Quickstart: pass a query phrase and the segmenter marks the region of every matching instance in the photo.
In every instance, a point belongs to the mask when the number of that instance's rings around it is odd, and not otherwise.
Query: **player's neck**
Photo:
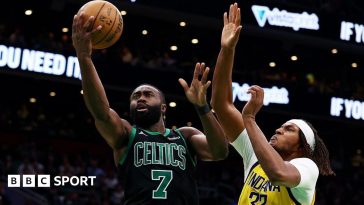
[[[280,154],[284,161],[289,161],[293,159],[302,157],[302,154],[301,154],[297,152],[293,152],[289,153],[280,153]]]
[[[142,127],[143,129],[148,130],[154,132],[165,133],[166,127],[165,129],[165,125],[163,119],[160,119],[158,122],[148,127]]]

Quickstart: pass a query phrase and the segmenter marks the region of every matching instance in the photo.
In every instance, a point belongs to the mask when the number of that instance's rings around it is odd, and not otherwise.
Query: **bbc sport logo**
[[[51,183],[54,186],[64,186],[68,185],[75,186],[94,186],[95,182],[96,176],[70,176],[72,177],[66,176],[54,176],[52,181],[50,175],[27,175],[23,174],[25,175],[8,175],[8,187],[51,187]]]

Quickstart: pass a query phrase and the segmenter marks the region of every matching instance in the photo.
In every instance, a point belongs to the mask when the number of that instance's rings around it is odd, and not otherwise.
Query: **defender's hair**
[[[306,140],[306,139],[302,131],[300,130],[299,134],[300,140],[300,145],[303,149],[304,153],[304,156],[313,160],[317,165],[319,169],[320,174],[326,176],[331,175],[335,175],[335,174],[330,165],[329,152],[323,141],[319,136],[317,131],[313,126],[312,124],[306,121],[305,121],[310,127],[313,130],[315,138],[315,144],[314,151],[312,151]]]

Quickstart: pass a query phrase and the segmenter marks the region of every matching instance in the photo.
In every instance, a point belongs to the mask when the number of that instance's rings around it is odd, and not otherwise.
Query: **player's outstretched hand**
[[[205,67],[205,63],[196,63],[192,81],[189,87],[187,83],[184,79],[180,78],[179,82],[183,88],[186,96],[189,101],[193,104],[200,107],[204,106],[207,104],[206,97],[207,90],[211,84],[211,80],[207,81],[208,74],[210,69],[208,68],[210,67]],[[199,79],[200,74],[201,75],[202,75],[201,79]]]

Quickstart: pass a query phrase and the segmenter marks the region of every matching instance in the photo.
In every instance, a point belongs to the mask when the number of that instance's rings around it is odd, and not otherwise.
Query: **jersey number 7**
[[[173,178],[173,174],[172,170],[151,170],[152,181],[153,180],[160,180],[160,183],[157,189],[153,190],[152,198],[155,199],[167,199],[167,192],[166,190]]]

